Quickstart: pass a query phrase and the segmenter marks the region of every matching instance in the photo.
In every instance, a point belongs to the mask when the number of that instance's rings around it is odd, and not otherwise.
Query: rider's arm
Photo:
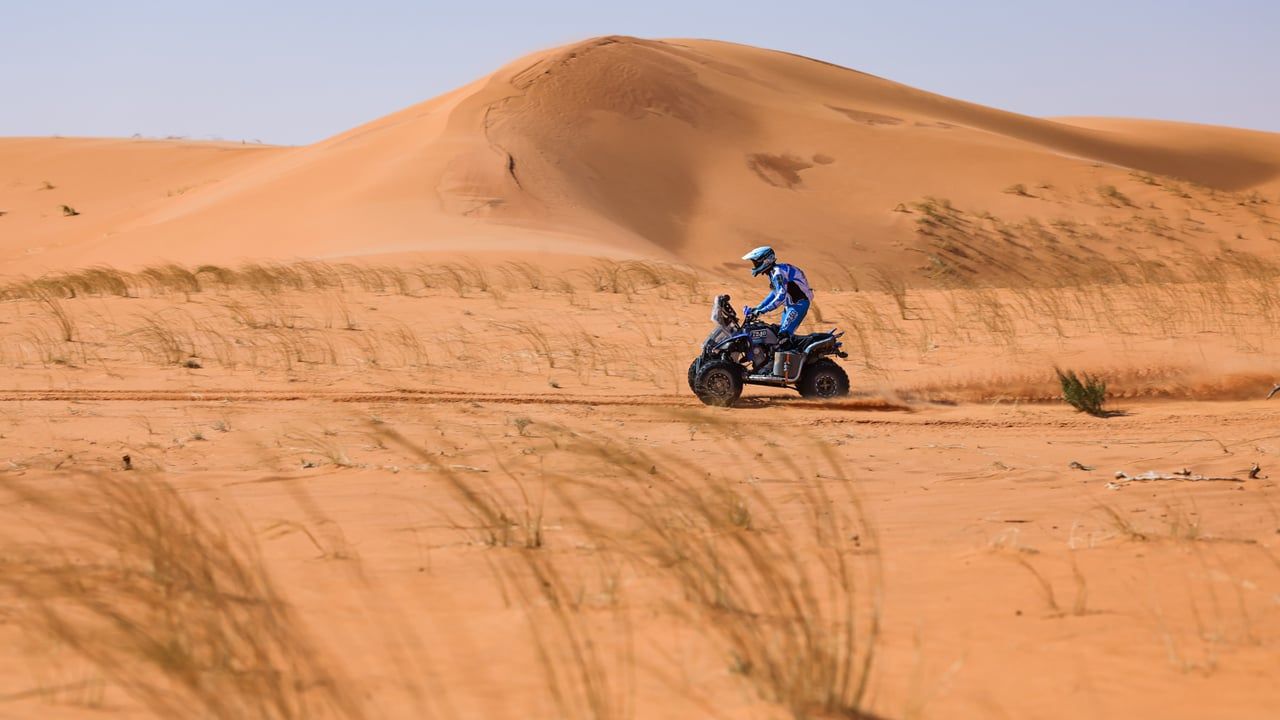
[[[755,309],[756,315],[767,313],[776,308],[783,301],[785,290],[785,283],[779,274],[772,274],[771,279],[772,289],[770,293]]]

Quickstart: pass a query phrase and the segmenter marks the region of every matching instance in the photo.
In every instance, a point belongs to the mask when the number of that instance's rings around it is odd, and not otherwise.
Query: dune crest
[[[771,242],[797,261],[856,269],[886,268],[924,280],[950,274],[1030,279],[1056,264],[1141,256],[1176,266],[1187,254],[1215,252],[1224,240],[1250,253],[1268,249],[1277,233],[1267,211],[1280,201],[1280,138],[1277,134],[1157,121],[1034,118],[935,95],[867,74],[800,56],[713,41],[604,37],[530,55],[464,87],[304,148],[126,140],[5,139],[0,148],[0,261],[13,274],[100,263],[126,267],[164,260],[192,263],[309,257],[333,258],[408,252],[640,257],[718,269],[750,246]],[[934,202],[953,209],[954,226],[931,227]],[[1077,231],[1053,230],[1049,240],[1039,230],[1068,217]]]

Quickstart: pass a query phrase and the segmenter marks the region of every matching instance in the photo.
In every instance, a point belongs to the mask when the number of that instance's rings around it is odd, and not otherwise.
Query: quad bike
[[[702,402],[709,405],[729,407],[740,397],[744,384],[794,388],[805,398],[830,399],[848,395],[850,387],[848,375],[830,356],[847,357],[838,338],[843,334],[838,330],[807,335],[795,335],[786,348],[779,349],[778,325],[763,323],[749,314],[741,324],[727,294],[715,298],[711,320],[717,326],[703,343],[701,355],[693,361],[688,371],[689,386]]]

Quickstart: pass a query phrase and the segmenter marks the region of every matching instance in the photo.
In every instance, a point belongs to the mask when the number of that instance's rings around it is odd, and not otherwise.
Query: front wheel
[[[688,383],[690,390],[697,394],[696,383],[696,377],[699,363],[702,358],[695,358],[691,363],[688,372]]]
[[[718,360],[704,363],[696,375],[694,385],[694,392],[704,404],[720,407],[729,407],[740,397],[743,387],[741,366],[725,360]]]
[[[848,396],[850,390],[850,382],[847,374],[843,368],[830,359],[822,358],[804,367],[797,386],[800,393],[804,398],[823,399],[831,399]]]

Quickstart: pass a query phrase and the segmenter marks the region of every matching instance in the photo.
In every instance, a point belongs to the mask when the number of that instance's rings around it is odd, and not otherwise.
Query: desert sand
[[[1280,328],[1280,134],[1137,119],[1029,117],[963,102],[808,58],[721,42],[607,37],[538,53],[447,94],[304,148],[163,139],[7,138],[0,150],[0,717],[1058,718],[1271,718],[1280,703],[1280,403],[1275,339]],[[737,257],[763,243],[805,269],[819,292],[806,329],[842,328],[853,395],[837,402],[804,401],[791,391],[751,388],[732,409],[703,407],[688,389],[686,370],[707,332],[711,298],[729,292],[739,306],[765,294]],[[1055,367],[1105,379],[1109,416],[1093,418],[1063,403]]]

